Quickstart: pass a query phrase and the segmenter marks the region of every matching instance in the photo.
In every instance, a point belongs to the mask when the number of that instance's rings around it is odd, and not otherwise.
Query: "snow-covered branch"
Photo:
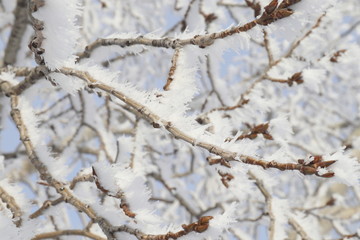
[[[174,0],[139,1],[129,0],[37,0],[23,1],[1,0],[0,5],[0,229],[3,239],[24,239],[69,238],[150,240],[179,239],[343,239],[359,237],[358,222],[360,214],[360,136],[360,110],[358,57],[360,53],[359,41],[360,3],[356,0],[343,1],[273,0]]]

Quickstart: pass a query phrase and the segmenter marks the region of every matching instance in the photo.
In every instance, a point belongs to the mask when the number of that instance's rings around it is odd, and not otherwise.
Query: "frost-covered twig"
[[[193,216],[197,216],[199,215],[193,208],[182,196],[178,194],[174,188],[170,187],[162,177],[160,174],[151,174],[151,178],[152,177],[161,183],[168,191],[173,197],[179,201],[180,205],[181,205]]]
[[[77,176],[71,181],[70,188],[70,189],[74,189],[77,183],[82,182],[93,182],[94,180],[94,175],[92,174],[81,174]]]
[[[339,238],[335,239],[330,239],[333,240],[346,240],[356,238],[354,239],[359,238],[360,238],[360,234],[358,233],[354,233],[352,234],[343,235]]]
[[[0,200],[4,203],[5,203],[7,208],[11,211],[13,216],[13,220],[14,224],[18,227],[20,227],[22,222],[22,215],[23,215],[22,211],[16,202],[16,201],[13,196],[10,195],[5,189],[0,186]]]
[[[211,66],[211,60],[209,56],[207,56],[206,59],[206,71],[209,78],[212,89],[212,90],[209,94],[209,95],[214,92],[222,106],[226,105],[224,103],[224,102],[221,97],[217,89],[216,89],[214,76],[213,75],[211,71],[212,67]]]
[[[200,233],[204,232],[208,229],[209,225],[209,223],[213,217],[211,216],[202,216],[198,221],[188,224],[184,224],[181,226],[182,230],[175,232],[171,232],[171,231],[165,234],[153,235],[155,234],[146,234],[136,230],[130,228],[126,226],[122,226],[116,227],[112,230],[117,231],[124,231],[129,233],[135,236],[139,239],[144,240],[164,240],[177,239],[190,233],[195,232]]]
[[[134,129],[133,144],[134,142],[133,146],[133,150],[132,148],[131,154],[129,166],[130,168],[134,168],[134,163],[136,155],[137,147],[138,147],[136,143],[137,142],[139,128],[139,123],[140,119],[137,118],[135,122]],[[118,150],[119,152],[119,149]],[[117,155],[118,157],[118,154]],[[117,160],[117,157],[116,158]]]
[[[290,217],[289,220],[288,219],[290,225],[295,229],[298,234],[299,232],[299,234],[303,240],[312,240],[312,239],[308,234],[303,228],[300,223],[298,223],[295,219]]]
[[[53,103],[52,105],[45,109],[39,112],[38,111],[36,115],[38,116],[44,114],[48,112],[54,108],[59,104],[60,104],[65,100],[69,98],[70,96],[71,95],[67,94],[65,95]]]
[[[100,148],[104,151],[109,162],[113,162],[115,161],[114,157],[116,156],[113,157],[106,148],[106,139],[105,141],[104,136],[102,136],[100,131],[95,127],[92,125],[88,123],[84,123],[83,125],[87,127],[92,130],[92,131],[96,133],[97,137],[98,136],[101,143],[101,144]],[[74,137],[76,136],[75,134]]]
[[[282,8],[278,8],[269,14],[265,13],[259,18],[242,25],[218,32],[214,33],[201,35],[197,35],[191,38],[186,39],[168,38],[163,38],[157,39],[153,38],[149,38],[142,36],[135,38],[126,38],[98,39],[86,47],[84,52],[78,54],[78,60],[90,57],[91,52],[95,49],[101,46],[117,45],[123,48],[130,46],[137,45],[141,45],[155,47],[168,48],[172,48],[174,49],[188,45],[196,45],[203,48],[210,46],[218,39],[223,39],[238,33],[248,31],[257,25],[266,25],[270,24],[279,19],[287,17],[291,15],[293,11],[288,9]]]
[[[56,199],[51,201],[52,200],[46,200],[41,207],[29,216],[31,219],[36,218],[42,215],[45,210],[52,206],[55,206],[63,202],[64,200],[64,198],[62,197],[60,197]]]
[[[35,84],[37,80],[38,80],[44,76],[42,70],[43,69],[39,67],[35,67],[27,74],[24,80],[17,85],[13,87],[12,91],[17,95],[19,95],[24,91],[30,87],[34,84]]]
[[[34,68],[26,67],[22,67],[6,66],[8,67],[4,67],[0,68],[0,73],[5,72],[11,72],[15,73],[15,76],[27,76],[33,69]]]
[[[43,77],[43,74],[38,66],[34,68],[24,68],[8,69],[4,69],[4,72],[10,71],[15,73],[15,76],[25,76],[25,79],[17,84],[18,85],[12,86],[8,85],[8,89],[6,90],[6,94],[10,94],[10,92],[13,94],[19,95],[24,91],[36,83],[36,81]],[[0,81],[2,82],[1,78]],[[5,81],[4,84],[6,85]]]
[[[127,200],[124,192],[120,189],[114,194],[109,191],[109,190],[102,186],[96,172],[95,168],[93,166],[92,171],[94,177],[95,183],[98,189],[108,196],[120,199],[121,203],[120,204],[120,208],[124,211],[125,215],[131,218],[135,218],[136,214],[130,210],[129,204]]]
[[[287,83],[290,87],[292,86],[294,82],[298,84],[302,84],[304,81],[301,72],[296,72],[298,73],[295,73],[290,77],[287,79],[282,79],[274,78],[269,76],[265,76],[264,80],[265,79],[270,80],[270,81],[280,83]]]
[[[305,165],[302,163],[282,163],[274,161],[269,162],[239,153],[229,151],[210,143],[198,141],[178,128],[172,125],[173,124],[165,119],[161,119],[157,114],[152,112],[145,106],[121,92],[116,90],[113,88],[98,81],[87,72],[77,70],[68,68],[64,68],[58,71],[66,75],[75,76],[87,82],[90,88],[96,88],[106,92],[119,99],[139,112],[142,118],[148,121],[156,128],[163,126],[165,129],[177,138],[196,146],[207,150],[209,153],[217,155],[226,161],[240,161],[247,164],[260,166],[265,169],[270,168],[275,168],[283,171],[286,170],[295,170],[307,175],[312,175],[323,176],[318,174],[318,167],[329,167],[333,162],[325,163],[321,165],[315,164]],[[328,177],[328,175],[324,173],[323,177]]]
[[[262,180],[255,176],[257,175],[253,174],[255,173],[249,172],[249,175],[251,179],[255,180],[255,183],[258,188],[264,197],[267,205],[268,210],[268,214],[270,218],[269,237],[269,239],[274,240],[275,240],[274,235],[275,237],[275,222],[276,220],[275,215],[272,208],[272,195],[269,191],[265,186]]]
[[[296,48],[302,43],[304,39],[308,37],[313,31],[319,27],[322,20],[326,14],[326,12],[319,17],[314,25],[299,39],[292,44],[288,51],[284,56],[283,58],[287,58],[291,56]],[[273,63],[275,64],[282,59],[280,59],[276,61]]]
[[[217,3],[217,5],[222,6],[233,7],[237,7],[246,8],[249,6],[245,4],[235,3],[224,2],[221,0]]]
[[[267,53],[269,64],[269,65],[273,65],[273,61],[274,61],[272,52],[271,51],[269,41],[268,34],[266,30],[263,30],[264,40],[264,45]]]
[[[163,88],[166,91],[170,89],[170,86],[172,82],[174,79],[174,75],[177,67],[177,63],[180,53],[180,48],[176,48],[173,56],[171,60],[171,65],[168,76],[167,81]]]
[[[96,240],[104,240],[106,239],[88,231],[82,230],[73,229],[69,229],[67,230],[62,230],[51,232],[43,233],[39,234],[32,238],[32,240],[49,239],[49,238],[53,239],[64,236],[81,236]]]
[[[299,39],[293,42],[291,46],[287,52],[283,56],[276,60],[272,59],[272,61],[270,61],[269,49],[265,45],[269,43],[265,43],[264,46],[268,52],[269,62],[268,66],[263,70],[261,74],[257,74],[250,79],[255,79],[253,82],[241,96],[237,103],[232,106],[225,106],[211,109],[208,113],[201,114],[201,116],[205,116],[209,113],[216,111],[231,111],[241,107],[249,102],[249,100],[247,97],[258,84],[263,80],[267,79],[274,82],[287,83],[291,86],[293,84],[294,80],[286,79],[288,80],[282,79],[278,79],[272,78],[268,76],[268,72],[274,67],[278,65],[283,60],[292,56],[294,52],[305,39],[309,37],[314,30],[319,27],[323,17],[327,14],[325,13],[318,18],[316,23]],[[301,82],[294,81],[298,83],[302,83],[302,79],[299,81]],[[296,75],[294,74],[291,78]],[[293,2],[292,0],[288,2]],[[297,1],[293,1],[296,3]]]
[[[191,9],[194,4],[194,2],[197,0],[191,0],[188,5],[183,18],[179,23],[181,23],[181,31],[184,31],[187,27],[187,19]],[[176,0],[175,7],[176,9],[177,2]]]

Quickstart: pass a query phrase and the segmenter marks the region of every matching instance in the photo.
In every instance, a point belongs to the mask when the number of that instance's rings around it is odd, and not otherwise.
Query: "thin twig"
[[[71,235],[77,236],[81,236],[96,240],[104,240],[106,239],[90,232],[84,230],[70,229],[68,230],[61,230],[53,232],[38,234],[34,237],[33,236],[32,240],[36,240],[45,239],[54,238],[62,236],[73,236]]]
[[[92,43],[85,47],[85,51],[78,54],[78,61],[84,58],[88,58],[93,50],[101,46],[117,45],[124,48],[130,46],[137,45],[141,45],[154,47],[167,48],[172,48],[174,49],[188,45],[196,45],[203,48],[210,46],[218,39],[223,39],[242,32],[245,32],[253,28],[257,25],[266,25],[270,24],[279,19],[290,16],[293,12],[288,10],[287,14],[282,13],[285,9],[276,9],[273,13],[269,15],[265,13],[260,17],[243,25],[224,30],[219,32],[208,34],[201,35],[197,35],[191,38],[185,39],[163,38],[148,38],[141,36],[134,38],[126,38],[98,39]]]
[[[168,191],[173,197],[179,201],[180,205],[181,205],[193,216],[197,216],[199,215],[192,207],[182,196],[178,194],[174,188],[170,187],[162,177],[160,174],[151,174],[150,176],[161,183]]]
[[[264,45],[267,53],[269,64],[270,65],[272,65],[274,60],[273,57],[273,55],[271,51],[269,41],[269,37],[267,32],[264,28],[263,32],[264,38]]]
[[[264,197],[267,204],[268,210],[268,214],[270,218],[269,237],[269,239],[274,240],[275,228],[275,220],[276,222],[275,216],[272,209],[272,196],[268,190],[265,186],[262,180],[261,180],[257,177],[251,172],[248,173],[251,178],[251,179],[255,180],[255,183],[258,188]]]
[[[38,217],[42,215],[44,211],[50,207],[51,206],[55,206],[63,202],[64,200],[64,198],[62,197],[58,197],[60,198],[51,201],[49,200],[45,201],[41,207],[29,216],[31,220]]]
[[[180,53],[180,48],[176,48],[173,56],[171,61],[171,65],[168,76],[167,81],[163,88],[166,91],[170,90],[170,85],[173,81],[174,79],[174,75],[177,68],[177,64]]]
[[[0,200],[5,203],[6,203],[6,207],[12,212],[14,224],[18,227],[20,227],[22,222],[22,212],[20,208],[13,197],[8,193],[7,193],[5,189],[3,189],[0,185]]]

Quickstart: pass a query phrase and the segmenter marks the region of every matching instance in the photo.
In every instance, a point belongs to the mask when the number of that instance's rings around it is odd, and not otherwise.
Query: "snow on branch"
[[[68,238],[161,240],[168,239],[299,239],[342,239],[359,237],[357,226],[360,213],[360,111],[358,54],[360,9],[359,1],[251,0],[240,2],[220,0],[130,1],[105,0],[87,1],[43,0],[19,1],[1,0],[0,8],[0,35],[4,44],[0,44],[0,203],[0,230],[6,239]]]
[[[63,61],[73,62],[75,58],[76,41],[79,37],[78,26],[75,25],[76,18],[80,13],[80,9],[78,1],[67,0],[63,1],[52,1],[32,0],[30,3],[31,18],[36,35],[29,45],[30,49],[35,53],[35,58],[38,64],[43,64],[45,63],[48,68],[53,69],[58,68],[62,66]]]
[[[100,83],[87,72],[78,71],[74,69],[64,68],[59,71],[66,75],[75,76],[87,82],[90,88],[96,89],[97,88],[106,92],[119,99],[136,110],[141,116],[143,118],[148,121],[156,128],[162,127],[169,132],[176,138],[180,139],[193,145],[206,149],[209,153],[217,155],[221,157],[222,161],[226,162],[235,161],[241,161],[248,164],[260,166],[264,168],[276,168],[283,171],[286,170],[296,170],[306,175],[315,175],[323,177],[331,177],[333,176],[331,172],[324,174],[318,174],[318,167],[328,167],[333,164],[336,160],[327,161],[315,160],[309,163],[304,163],[303,160],[299,160],[298,163],[279,163],[275,161],[271,161],[269,162],[239,153],[229,151],[213,144],[208,142],[203,142],[199,141],[190,135],[184,132],[180,129],[174,126],[171,122],[161,118],[145,106],[128,96],[110,86]],[[216,164],[211,159],[211,164]]]
[[[141,36],[134,38],[122,39],[118,38],[108,39],[99,39],[87,46],[86,45],[85,51],[79,54],[79,59],[89,57],[91,52],[96,48],[100,46],[118,45],[123,48],[134,45],[142,45],[147,46],[167,48],[171,48],[175,49],[187,45],[198,45],[201,49],[212,45],[216,40],[225,38],[239,33],[248,31],[257,25],[267,25],[272,23],[280,19],[290,16],[294,12],[289,7],[295,3],[291,2],[281,3],[278,7],[275,6],[270,10],[263,13],[260,18],[257,19],[240,26],[235,27],[219,32],[210,34],[202,35],[197,35],[191,38],[187,39],[174,39],[168,38],[156,39],[152,39]]]

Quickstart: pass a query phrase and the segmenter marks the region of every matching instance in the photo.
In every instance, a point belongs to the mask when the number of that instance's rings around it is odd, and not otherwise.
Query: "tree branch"
[[[167,48],[172,48],[174,49],[188,45],[196,45],[203,48],[210,46],[217,40],[226,38],[233,35],[241,32],[245,32],[251,29],[257,25],[267,25],[272,23],[282,18],[288,17],[293,13],[292,10],[284,8],[277,8],[270,14],[265,13],[259,18],[249,22],[243,25],[235,27],[215,33],[201,35],[197,35],[191,38],[185,39],[165,38],[161,38],[157,39],[140,36],[136,38],[126,38],[98,39],[92,43],[85,47],[85,51],[78,54],[78,61],[84,58],[90,57],[92,51],[97,48],[101,46],[117,45],[123,48],[134,45],[141,45],[154,47]]]
[[[5,203],[7,208],[11,211],[13,215],[14,223],[17,227],[20,227],[22,222],[22,212],[20,208],[13,197],[9,194],[0,186],[0,197],[1,201]]]
[[[173,125],[173,124],[165,119],[161,119],[156,113],[151,112],[148,108],[121,92],[116,90],[109,86],[99,82],[87,72],[77,70],[69,68],[63,68],[57,71],[66,75],[75,76],[83,80],[92,88],[96,88],[106,92],[111,95],[117,98],[136,110],[141,116],[155,127],[158,128],[162,126],[175,137],[193,145],[207,150],[209,153],[217,155],[226,161],[240,161],[247,164],[260,166],[265,169],[270,168],[275,168],[282,171],[289,170],[295,170],[307,175],[316,175],[321,177],[317,172],[317,168],[321,166],[316,164],[306,165],[302,163],[279,163],[275,161],[270,162],[262,160],[249,156],[235,152],[232,152],[210,143],[198,141],[197,140]],[[334,163],[333,161],[326,166],[321,167],[327,167]],[[326,175],[322,177],[331,177],[331,176]]]

